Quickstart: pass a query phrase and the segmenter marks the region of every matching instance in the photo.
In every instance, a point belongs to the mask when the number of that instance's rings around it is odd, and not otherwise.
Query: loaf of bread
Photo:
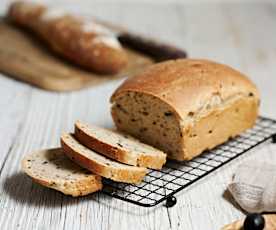
[[[80,196],[86,195],[97,191],[102,189],[101,177],[92,173],[89,171],[79,166],[66,157],[61,148],[56,149],[44,150],[35,152],[31,154],[25,156],[22,161],[22,167],[25,172],[37,183],[42,185],[59,191],[67,195],[71,195],[75,197]]]
[[[166,161],[166,154],[159,150],[151,146],[145,144],[134,138],[129,135],[106,129],[93,125],[89,125],[78,120],[75,124],[75,131],[74,135],[81,143],[89,148],[117,161],[130,165],[150,168],[157,169],[161,169]]]
[[[169,61],[153,65],[138,75],[128,79],[119,87],[111,97],[112,109],[112,117],[118,129],[126,132],[138,138],[143,141],[161,149],[168,154],[169,158],[181,161],[186,160],[190,160],[204,151],[213,148],[253,126],[258,115],[258,110],[260,101],[258,92],[254,84],[244,75],[228,66],[205,60],[183,59],[173,61]]]
[[[104,177],[118,182],[133,183],[140,183],[146,174],[147,172],[146,168],[142,167],[131,166],[114,161],[84,146],[70,134],[63,134],[61,138],[61,143],[63,150],[68,157],[73,161],[83,167],[96,174]]]
[[[59,9],[49,9],[42,5],[35,3],[26,2],[22,1],[18,1],[11,4],[8,14],[8,19],[18,25],[28,29],[36,34],[50,46],[56,53],[81,66],[90,70],[105,74],[113,74],[119,72],[127,63],[127,56],[113,32],[104,26],[92,20],[87,21],[82,18],[71,15]]]

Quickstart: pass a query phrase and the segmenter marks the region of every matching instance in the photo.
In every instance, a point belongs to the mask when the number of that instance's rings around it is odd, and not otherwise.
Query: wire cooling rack
[[[114,182],[110,180],[104,180],[104,193],[116,198],[145,207],[149,207],[154,206],[164,201],[168,207],[172,207],[176,202],[174,194],[186,188],[200,179],[236,158],[268,140],[271,139],[276,143],[276,121],[268,118],[259,117],[254,127],[237,137],[228,141],[228,142],[202,154],[198,157],[190,161],[181,163],[181,162],[168,161],[162,170],[149,170],[149,172],[144,179],[143,182],[137,185]]]

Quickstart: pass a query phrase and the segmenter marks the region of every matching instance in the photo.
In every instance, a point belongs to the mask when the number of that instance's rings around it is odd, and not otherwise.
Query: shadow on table
[[[89,195],[81,197],[76,198],[62,194],[62,193],[42,186],[33,182],[28,176],[23,173],[16,173],[6,178],[4,182],[3,187],[5,194],[12,199],[19,203],[28,205],[33,206],[48,207],[53,208],[60,208],[63,206],[68,206],[77,205],[81,202],[93,202],[93,205],[101,206],[105,208],[115,210],[120,212],[127,213],[132,215],[141,216],[147,215],[154,212],[158,208],[141,208],[135,205],[124,202],[101,193],[96,193]]]
[[[240,211],[246,215],[247,214],[239,205],[235,200],[231,193],[230,193],[228,189],[226,189],[223,194],[223,198],[229,203],[236,209]]]
[[[19,203],[26,204],[34,206],[59,207],[66,205],[73,205],[85,201],[96,201],[95,196],[96,198],[96,193],[83,197],[76,198],[69,196],[65,196],[60,192],[38,185],[40,184],[33,183],[29,177],[22,173],[16,173],[6,178],[4,182],[3,188],[5,193],[12,199]]]

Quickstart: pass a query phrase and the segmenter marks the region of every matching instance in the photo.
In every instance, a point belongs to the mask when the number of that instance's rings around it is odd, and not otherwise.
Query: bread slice
[[[93,174],[89,171],[80,167],[76,164],[71,161],[63,152],[61,148],[52,149],[39,151],[35,152],[24,157],[22,161],[22,167],[26,174],[27,174],[36,182],[42,185],[59,191],[67,195],[71,195],[75,197],[80,196],[86,195],[102,189],[101,177]]]
[[[156,169],[161,169],[163,165],[166,161],[166,154],[159,150],[148,145],[142,143],[138,140],[130,136],[125,134],[91,125],[77,121],[75,124],[75,136],[81,143],[87,147],[96,151],[108,157],[118,161],[124,163],[135,166],[146,167]]]
[[[129,183],[140,183],[144,177],[147,172],[146,168],[126,165],[109,159],[92,150],[89,149],[78,142],[73,135],[69,134],[63,134],[61,138],[61,144],[64,151],[67,156],[73,161],[77,163],[81,166],[89,170],[98,175],[111,179],[115,181]]]

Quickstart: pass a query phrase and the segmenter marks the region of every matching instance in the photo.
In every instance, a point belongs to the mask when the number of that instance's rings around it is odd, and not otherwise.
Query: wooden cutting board
[[[56,56],[49,50],[36,38],[28,33],[17,28],[1,19],[0,22],[0,72],[4,73],[9,76],[47,90],[58,91],[69,91],[76,90],[95,85],[100,83],[119,78],[124,76],[133,74],[147,66],[151,65],[154,61],[147,56],[126,48],[129,62],[127,67],[117,75],[99,75],[95,73],[84,70],[68,62],[61,58]]]
[[[276,215],[274,214],[266,214],[268,215],[263,215],[265,219],[265,226],[264,230],[276,230]],[[243,230],[243,224],[244,220],[239,220],[225,226],[220,230]]]

